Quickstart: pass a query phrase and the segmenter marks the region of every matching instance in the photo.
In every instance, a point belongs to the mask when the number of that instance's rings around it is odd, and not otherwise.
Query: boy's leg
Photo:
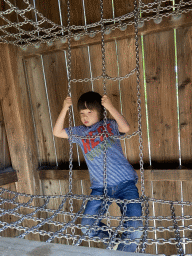
[[[83,227],[82,230],[83,233],[90,237],[98,236],[101,238],[109,237],[109,236],[107,231],[103,231],[99,229],[96,229],[99,227],[106,226],[105,224],[101,222],[101,218],[98,222],[97,218],[84,217],[81,222],[81,223],[83,226],[88,225],[87,227]],[[92,201],[88,201],[88,202],[85,209],[84,214],[94,215],[98,215],[97,216],[101,213],[103,215],[106,211],[104,207],[103,200],[94,200]],[[90,195],[103,195],[103,189],[93,189]],[[95,222],[96,223],[98,224],[94,228],[90,227],[93,226],[94,227]]]
[[[130,200],[131,199],[135,199],[139,198],[138,190],[136,186],[134,181],[129,181],[121,184],[118,191],[119,191],[117,196],[121,199],[126,199]],[[130,217],[139,217],[142,215],[142,211],[141,204],[139,203],[131,203],[126,205],[126,209],[125,216]],[[122,240],[127,238],[132,240],[136,239],[140,239],[142,235],[142,231],[133,231],[135,232],[126,231],[121,235]],[[120,243],[118,246],[117,250],[129,252],[135,252],[135,251],[137,247],[138,243],[132,243],[128,245],[124,243]],[[126,228],[133,227],[134,229],[138,229],[138,227],[143,227],[143,223],[142,220],[130,220],[125,222],[124,221],[123,226]],[[119,204],[121,211],[122,215],[124,206],[123,204]]]

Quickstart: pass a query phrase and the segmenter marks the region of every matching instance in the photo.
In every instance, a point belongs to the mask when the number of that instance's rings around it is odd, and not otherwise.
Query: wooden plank
[[[153,181],[151,181],[151,170],[145,170],[145,178],[144,182],[145,190],[145,195],[150,198],[152,198],[152,185]],[[140,198],[142,196],[141,187],[141,177],[140,170],[136,170],[138,177],[138,181],[136,185],[138,189],[139,194]],[[155,253],[155,245],[153,244],[151,245],[147,245],[146,248],[146,253]],[[149,216],[153,216],[154,215],[153,208],[153,203],[151,202],[149,202]],[[148,232],[147,234],[147,238],[152,239],[156,238],[155,237],[155,235],[154,231],[152,232]],[[145,216],[146,216],[145,207],[143,203],[142,204],[142,215]],[[149,227],[154,227],[154,221],[149,221]],[[144,220],[143,225],[145,225],[145,221]]]
[[[134,11],[134,3],[133,1],[125,0],[114,0],[114,11],[115,17],[120,17],[118,16],[126,15],[126,14]]]
[[[6,130],[13,168],[17,171],[18,177],[18,181],[17,186],[18,192],[29,193],[35,194],[37,192],[39,195],[39,180],[38,175],[35,171],[38,165],[37,160],[37,155],[35,143],[34,138],[34,134],[33,125],[31,121],[31,117],[30,106],[26,88],[24,72],[23,67],[22,58],[18,56],[17,48],[13,46],[1,45],[0,50],[0,62],[2,63],[3,71],[5,76],[6,84],[1,86],[7,86],[8,91],[2,102],[2,107]]]
[[[2,102],[2,107],[8,141],[12,163],[13,168],[17,171],[18,181],[16,184],[17,192],[29,194],[40,194],[41,192],[39,185],[39,179],[38,174],[36,171],[38,165],[33,123],[31,121],[31,110],[26,86],[25,75],[23,66],[22,57],[18,57],[17,47],[11,46],[1,45],[0,49],[1,55],[1,60],[6,81],[6,86],[8,87],[8,91]],[[32,239],[39,240],[39,234],[29,234],[27,238]],[[27,202],[28,198],[19,196],[19,202]],[[22,214],[27,214],[31,212],[31,209],[22,209]],[[29,225],[34,225],[34,221],[28,221],[24,220],[22,224],[25,225],[27,221]]]
[[[192,131],[192,125],[191,114],[192,102],[191,104],[192,92],[191,85],[192,77],[190,69],[192,63],[192,59],[190,50],[192,46],[191,43],[192,27],[187,27],[182,29],[178,29],[176,33],[177,43],[178,65],[178,87],[179,107],[180,129],[181,151],[181,157],[182,165],[190,166],[192,162]]]
[[[128,78],[123,80],[122,80],[120,84],[121,86],[122,100],[123,114],[126,118],[130,126],[130,130],[129,133],[130,135],[138,130],[138,121],[137,98],[137,87],[136,72]],[[124,76],[132,71],[136,67],[136,63],[135,58],[136,58],[135,49],[135,42],[133,38],[126,39],[117,41],[118,45],[119,70],[120,76]],[[144,161],[147,165],[148,161],[149,163],[148,150],[147,133],[145,111],[145,103],[143,83],[140,83],[141,89],[140,91],[141,95],[141,104],[142,126],[144,153]],[[129,161],[133,165],[138,165],[139,161],[139,144],[138,135],[126,140],[127,153]],[[140,62],[141,78],[142,80],[142,66]],[[140,50],[141,52],[141,47]]]
[[[4,120],[3,115],[1,104],[1,100],[0,103],[0,170],[5,168],[11,165],[11,162],[9,150],[8,146],[6,133],[5,128]]]
[[[6,80],[3,72],[3,66],[1,62],[0,63],[0,79],[2,86],[0,86],[0,100],[2,100],[4,98],[8,91],[8,88],[4,85],[6,84]],[[0,115],[3,116],[2,114]],[[2,112],[2,110],[0,111]],[[2,120],[2,117],[1,118]]]
[[[183,195],[183,201],[187,201],[191,202],[192,200],[192,194],[191,189],[192,183],[191,179],[189,179],[187,180],[182,182],[182,193],[183,191],[182,197]],[[191,216],[192,208],[192,206],[183,206],[182,211],[183,209],[183,215],[186,216]],[[185,245],[185,248],[183,245],[186,254],[191,254],[192,250],[192,243],[189,243]],[[190,238],[191,240],[191,230],[187,230],[183,232],[181,236],[182,237]],[[191,219],[187,220],[187,219],[182,222],[182,224],[186,227],[187,227],[192,225],[192,221]]]
[[[175,201],[176,200],[180,201],[181,199],[181,182],[179,181],[166,181],[158,182],[160,181],[154,182],[153,183],[153,198],[161,199],[166,200],[171,200]],[[171,216],[171,214],[170,205],[166,204],[162,204],[156,203],[155,202],[154,207],[155,216]],[[175,245],[167,244],[163,244],[165,245],[157,245],[158,253],[165,253],[171,255],[171,254],[175,254],[177,253],[177,249]],[[163,239],[175,238],[175,236],[174,232],[166,231],[165,230],[162,232],[157,231],[157,238],[165,238]],[[168,227],[173,226],[173,222],[164,220],[162,221],[156,221],[156,226],[159,227]],[[175,214],[181,216],[182,212],[180,206],[174,206],[175,208]],[[181,221],[179,221],[177,225],[182,225]]]
[[[72,24],[77,26],[79,25],[83,25],[86,23],[84,23],[83,6],[83,2],[80,0],[71,0],[70,3],[70,22],[71,26]],[[67,1],[61,1],[61,11],[63,23],[64,26],[67,26],[68,22],[67,24]]]
[[[56,164],[56,158],[53,137],[51,123],[47,98],[43,70],[42,63],[42,59],[38,57],[35,58],[32,58],[25,61],[26,69],[32,106],[33,113],[35,122],[35,128],[38,151],[38,159],[40,165],[44,163],[51,164]]]
[[[40,170],[39,172],[39,176],[41,180],[45,180],[49,179],[54,180],[68,180],[69,178],[69,171],[67,170]],[[73,179],[78,180],[89,180],[89,175],[88,170],[73,170]]]
[[[163,18],[162,22],[159,24],[155,24],[153,20],[146,22],[142,28],[139,28],[139,35],[145,35],[154,33],[158,33],[162,31],[168,31],[173,29],[174,28],[184,27],[188,27],[192,25],[192,16],[187,13],[188,14],[182,14],[182,18],[177,20],[172,20],[171,17],[165,18]],[[53,45],[51,46],[46,45],[48,44],[41,44],[39,48],[37,49],[33,47],[35,46],[28,46],[27,50],[23,52],[21,50],[21,54],[26,56],[28,57],[45,53],[50,52],[67,49],[68,46],[66,42],[64,45],[61,41],[55,41]],[[113,30],[109,35],[105,35],[105,40],[106,42],[110,41],[114,41],[114,39],[119,40],[135,36],[134,27],[135,26],[129,25],[125,31],[121,31],[118,29]],[[101,38],[100,34],[98,34],[93,38],[88,37],[90,36],[84,36],[78,41],[72,40],[71,45],[72,43],[72,47],[83,47],[86,45],[90,45],[97,44],[101,42]]]
[[[173,31],[168,31],[150,35],[144,36],[144,49],[145,53],[146,75],[148,106],[149,126],[150,135],[151,153],[152,165],[155,165],[160,162],[163,163],[177,163],[179,158],[178,141],[177,116],[176,87],[175,89],[175,60],[174,58],[175,54],[173,44],[174,46],[174,36]]]
[[[185,169],[181,170],[152,170],[151,173],[151,180],[156,181],[184,181],[191,180],[192,178],[192,174],[190,169]]]
[[[5,185],[11,183],[17,182],[18,180],[16,171],[11,167],[7,168],[3,170],[0,170],[0,186]]]
[[[36,2],[35,0],[35,5],[37,10],[44,16],[48,19],[55,23],[60,25],[60,21],[59,12],[58,2],[53,0],[46,0],[42,2],[42,1],[37,0]],[[42,26],[44,28],[49,28],[53,26],[51,25],[50,25],[46,22],[44,22]],[[40,19],[38,16],[38,20]],[[33,5],[32,2],[31,4]]]
[[[43,55],[45,74],[46,78],[47,92],[49,100],[50,113],[53,126],[54,127],[56,121],[62,109],[64,100],[67,96],[68,89],[67,74],[64,51],[60,51],[52,54]],[[55,137],[53,138],[55,145],[56,154],[55,161],[57,161],[58,165],[64,164],[68,163],[69,159],[69,145],[68,140]],[[69,127],[68,119],[67,115],[65,122],[64,127]],[[53,136],[49,132],[49,137]]]
[[[98,0],[92,1],[86,0],[84,1],[85,3],[85,8],[86,18],[87,24],[91,24],[97,22],[99,22],[101,18],[100,7],[100,1]]]
[[[21,233],[18,230],[9,228],[1,232],[1,236],[6,237],[15,237],[19,235]],[[9,223],[13,222],[18,220],[18,217],[15,216],[10,214],[7,214],[1,217],[1,221],[3,221]],[[2,188],[12,191],[16,191],[16,184],[14,183],[9,183],[11,184],[1,186],[4,187]],[[12,209],[15,207],[11,204],[9,203],[5,203],[0,207],[6,210]],[[14,196],[10,193],[6,193],[6,192],[1,196],[6,199],[12,199],[13,197]]]
[[[191,169],[175,170],[149,170],[145,169],[144,174],[145,181],[187,181],[192,179],[192,173]],[[51,179],[68,180],[69,176],[69,172],[68,170],[64,170],[52,169],[47,168],[46,170],[38,169],[39,173],[40,179],[44,180],[45,179]],[[73,173],[73,179],[78,180],[83,180],[88,181],[89,179],[89,171],[85,169],[79,170],[75,170],[74,168]],[[136,171],[140,178],[140,170],[136,169]]]
[[[60,183],[59,180],[45,180],[43,181],[42,182],[42,187],[44,194],[44,195],[48,196],[49,195],[60,195],[61,193]],[[51,198],[46,208],[54,210],[57,210],[61,202],[61,199],[59,198]],[[56,226],[52,224],[46,224],[41,228],[47,231],[55,232],[59,230],[60,228],[60,226]],[[59,214],[52,219],[54,221],[60,221],[61,219]],[[48,218],[49,217],[53,215],[53,213],[44,213],[44,217]],[[58,238],[56,238],[55,237],[54,242],[59,243],[62,241]],[[50,237],[47,236],[46,237],[42,237],[42,240],[46,240]]]

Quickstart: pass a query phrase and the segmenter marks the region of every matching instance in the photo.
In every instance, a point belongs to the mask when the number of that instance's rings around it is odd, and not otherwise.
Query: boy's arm
[[[129,125],[127,121],[117,110],[113,105],[110,99],[105,95],[102,97],[102,101],[101,103],[110,113],[116,121],[118,125],[118,128],[119,132],[123,133],[127,133],[128,132],[130,128],[129,129]]]
[[[64,100],[63,107],[63,108],[57,120],[53,129],[53,135],[57,137],[64,138],[68,138],[68,134],[66,132],[63,128],[64,123],[67,112],[69,108],[72,104],[72,101],[70,97],[68,97]]]

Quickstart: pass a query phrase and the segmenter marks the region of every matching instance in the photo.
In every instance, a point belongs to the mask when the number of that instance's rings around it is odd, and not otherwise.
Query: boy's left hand
[[[113,106],[112,102],[111,101],[108,97],[107,95],[104,95],[101,100],[101,104],[108,110],[110,110]]]

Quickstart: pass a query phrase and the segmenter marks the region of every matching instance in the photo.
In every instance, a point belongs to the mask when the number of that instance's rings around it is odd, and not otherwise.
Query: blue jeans
[[[139,199],[138,189],[135,185],[135,181],[130,180],[125,182],[122,182],[115,186],[111,186],[107,188],[107,193],[108,197],[122,200],[125,199]],[[106,210],[103,206],[103,200],[93,200],[88,202],[85,209],[84,214],[94,215],[105,214]],[[142,209],[140,203],[130,203],[126,205],[126,209],[125,216],[130,217],[134,216],[139,217],[142,215]],[[90,237],[99,236],[97,237],[104,238],[109,237],[108,231],[101,230],[83,227],[82,232]],[[129,252],[135,252],[137,245],[136,243],[132,243],[128,245],[122,242],[118,246],[117,250]],[[125,231],[121,237],[122,240],[126,238],[131,239],[136,239],[136,238],[140,239],[143,231],[135,231],[133,232]],[[125,228],[132,227],[134,228],[143,227],[142,220],[130,220],[124,222],[123,225]],[[83,217],[81,223],[83,225],[89,225],[89,226],[93,225],[97,220],[93,218],[89,218]],[[104,194],[104,188],[96,188],[92,190],[91,195],[97,195],[99,196]],[[123,209],[124,203],[117,203],[120,208],[121,214],[123,214]],[[103,223],[102,223],[100,219],[96,226],[103,227],[107,226]],[[109,205],[112,203],[108,203],[108,207]],[[101,211],[102,208],[102,213]]]

